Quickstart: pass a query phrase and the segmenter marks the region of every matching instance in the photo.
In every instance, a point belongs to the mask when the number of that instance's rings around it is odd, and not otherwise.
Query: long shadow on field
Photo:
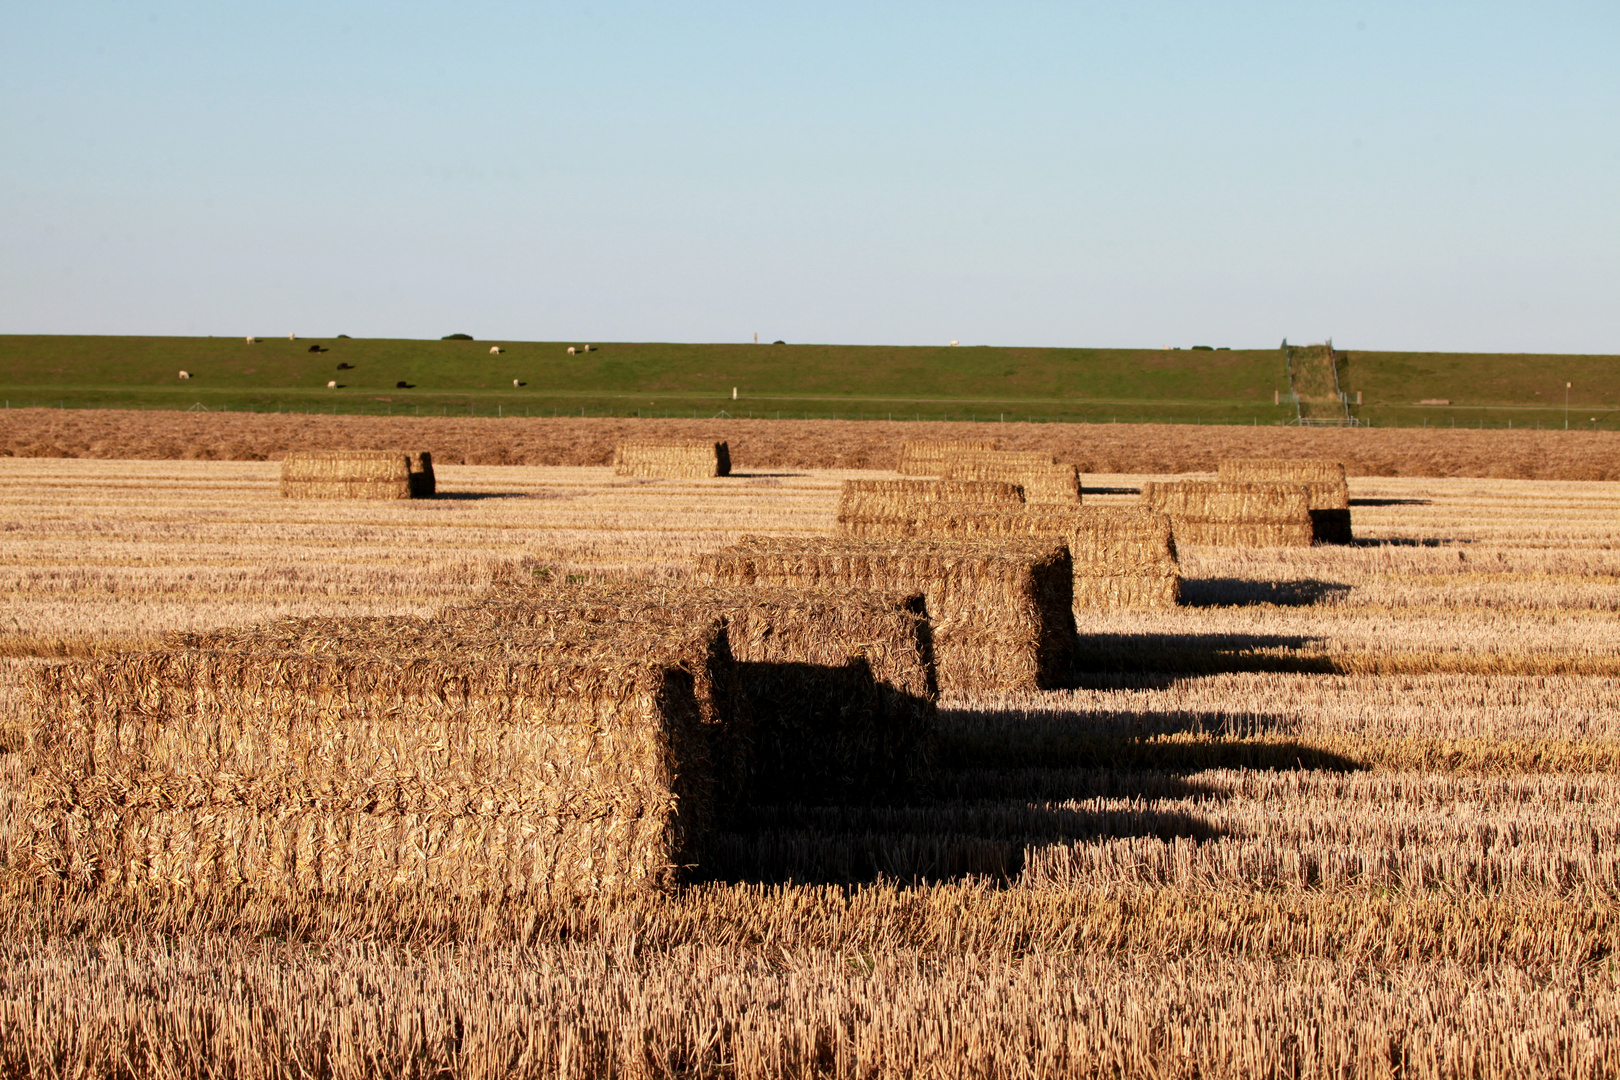
[[[440,491],[432,498],[442,501],[477,501],[503,499],[531,499],[545,496],[530,492],[472,492]]]
[[[1099,486],[1083,485],[1082,494],[1101,495],[1141,495],[1140,487],[1114,486]]]
[[[1336,673],[1334,661],[1318,651],[1321,639],[1305,635],[1144,633],[1140,634],[1081,634],[1076,654],[1075,682],[1087,686],[1088,676],[1133,673],[1214,674],[1232,672]]]
[[[1184,578],[1181,585],[1181,601],[1184,606],[1197,607],[1254,606],[1269,604],[1277,606],[1298,607],[1333,603],[1346,596],[1353,587],[1347,584],[1313,579],[1270,581],[1235,578]]]
[[[1198,809],[1228,796],[1226,789],[1188,775],[1217,768],[1353,770],[1359,763],[1288,738],[1244,739],[1240,733],[1283,733],[1290,723],[1283,717],[1251,717],[1241,724],[1206,713],[1120,715],[1082,711],[1039,713],[943,709],[931,769],[906,793],[879,802],[754,805],[739,812],[704,855],[702,878],[737,882],[858,884],[881,880],[916,883],[973,877],[1013,884],[1023,875],[1030,852],[1048,848],[1064,860],[1070,850],[1083,865],[1089,851],[1118,840],[1209,841],[1224,835]]]
[[[1370,497],[1354,498],[1348,500],[1350,506],[1382,507],[1414,505],[1431,505],[1433,500],[1417,498],[1386,498]]]

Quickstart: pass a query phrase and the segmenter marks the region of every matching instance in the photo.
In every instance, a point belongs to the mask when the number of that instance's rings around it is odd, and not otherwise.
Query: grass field
[[[449,906],[436,899],[121,903],[49,892],[0,872],[0,1073],[105,1076],[725,1076],[1602,1077],[1620,1072],[1620,494],[1608,483],[1419,478],[1352,478],[1357,546],[1258,551],[1188,548],[1182,608],[1091,615],[1075,689],[945,701],[937,769],[911,797],[877,805],[765,806],[727,832],[701,880],[672,896],[541,908],[506,900]],[[114,648],[168,631],[320,612],[430,613],[445,602],[551,575],[682,578],[696,557],[746,532],[829,533],[840,480],[854,471],[779,469],[708,481],[635,481],[600,468],[443,466],[434,502],[316,505],[278,500],[273,462],[0,459],[0,718],[16,715],[18,677],[46,657]],[[0,753],[0,843],[15,833],[21,761]],[[1092,475],[1086,502],[1125,505],[1143,474]]]
[[[0,398],[15,405],[318,412],[379,415],[677,416],[801,417],[871,419],[1019,419],[1273,424],[1292,419],[1294,407],[1272,403],[1289,386],[1280,348],[1230,351],[971,347],[597,343],[594,352],[567,354],[568,342],[433,341],[271,337],[251,346],[244,339],[0,335]],[[1570,381],[1573,425],[1612,429],[1620,420],[1620,370],[1615,357],[1365,352],[1351,350],[1342,375],[1346,390],[1364,396],[1356,414],[1374,426],[1563,427],[1564,382]],[[1417,406],[1424,398],[1452,400],[1454,407]]]

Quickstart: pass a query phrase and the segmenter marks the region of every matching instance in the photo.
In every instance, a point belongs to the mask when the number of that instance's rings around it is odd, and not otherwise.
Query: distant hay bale
[[[1303,484],[1307,490],[1316,541],[1326,543],[1351,543],[1353,538],[1346,470],[1342,462],[1320,459],[1236,459],[1219,461],[1219,479],[1231,482],[1282,482]]]
[[[891,593],[921,593],[930,622],[940,691],[953,694],[1052,687],[1067,681],[1075,646],[1072,600],[1072,563],[1062,541],[1012,538],[995,542],[952,540],[876,541],[819,537],[802,538],[746,537],[737,545],[699,557],[697,579],[717,586],[779,586],[793,588],[871,589]]]
[[[616,624],[573,635],[505,633],[480,640],[415,620],[304,620],[302,651],[261,650],[247,642],[232,650],[156,651],[61,663],[37,669],[28,697],[30,753],[28,858],[36,875],[98,887],[157,887],[199,892],[247,887],[269,894],[360,894],[426,887],[457,895],[530,894],[540,897],[621,893],[669,887],[700,855],[713,826],[714,778],[710,758],[717,686],[734,683],[719,621],[692,620],[678,635]]]
[[[905,475],[936,476],[941,475],[945,458],[950,455],[963,452],[993,451],[996,445],[994,441],[958,440],[914,440],[902,442],[895,470]]]
[[[282,462],[280,492],[283,498],[397,499],[431,498],[437,490],[430,454],[372,450],[330,450],[289,452]]]
[[[1281,483],[1243,483],[1198,481],[1144,482],[1139,506],[1170,516],[1177,544],[1262,547],[1310,546],[1315,533],[1304,485]]]
[[[585,622],[618,621],[651,627],[682,624],[697,615],[721,619],[750,717],[751,747],[716,746],[715,759],[724,804],[746,800],[814,802],[878,796],[904,786],[923,765],[932,740],[937,686],[930,629],[922,596],[841,589],[595,583],[516,588],[479,603],[445,609],[437,621],[478,634],[497,633],[505,627],[566,627]]]
[[[1073,565],[1073,604],[1077,620],[1086,608],[1174,607],[1180,600],[1180,572],[1170,520],[1166,515],[1132,508],[1103,508],[1042,505],[945,503],[918,501],[907,507],[881,507],[882,513],[862,516],[841,509],[838,524],[841,535],[871,539],[932,538],[1057,537],[1067,542]]]
[[[933,504],[971,505],[982,504],[1003,504],[1022,507],[1024,500],[1022,489],[1016,484],[993,482],[925,480],[847,480],[842,483],[837,514],[838,523],[894,519],[905,520],[912,516],[918,506]],[[906,535],[886,532],[877,535]],[[856,531],[845,535],[862,535]]]
[[[663,478],[710,478],[730,475],[731,466],[728,443],[697,440],[627,440],[616,447],[612,461],[616,474],[621,476]]]
[[[939,475],[949,479],[1004,482],[1017,484],[1023,488],[1027,503],[1077,504],[1081,502],[1081,489],[1077,466],[1056,463],[1050,455],[1035,452],[979,451],[947,454]]]

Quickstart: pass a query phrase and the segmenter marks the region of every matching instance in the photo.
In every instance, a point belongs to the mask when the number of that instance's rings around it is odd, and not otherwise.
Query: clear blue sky
[[[1346,348],[1620,352],[1620,3],[588,3],[11,3],[0,7],[0,332],[262,334],[634,340],[803,342],[1266,347],[1330,335]]]

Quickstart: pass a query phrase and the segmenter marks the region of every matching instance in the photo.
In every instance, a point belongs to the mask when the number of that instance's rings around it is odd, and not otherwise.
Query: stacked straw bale
[[[1025,500],[1030,503],[1077,504],[1081,502],[1081,487],[1076,466],[1059,464],[1049,455],[1036,452],[980,451],[947,455],[940,475],[947,479],[1008,482],[1017,484],[1023,488]]]
[[[280,495],[286,498],[395,499],[432,498],[436,488],[430,454],[372,450],[291,451],[281,462]]]
[[[511,635],[477,640],[412,620],[308,620],[225,650],[153,651],[40,667],[29,689],[30,861],[40,874],[96,886],[353,894],[403,887],[435,889],[458,895],[517,893],[556,897],[668,887],[700,854],[713,822],[712,728],[723,722],[713,688],[732,682],[722,626],[694,619],[684,634],[636,632],[618,624],[572,635]]]
[[[802,801],[845,800],[882,795],[904,786],[925,764],[934,729],[936,687],[931,634],[921,595],[845,590],[598,583],[518,589],[480,603],[443,611],[440,621],[481,635],[515,627],[541,629],[597,621],[620,621],[652,626],[684,623],[697,614],[722,620],[751,718],[752,749],[746,756],[717,747],[716,760],[745,801]]]
[[[1219,461],[1219,480],[1231,482],[1281,482],[1302,484],[1307,491],[1316,540],[1323,543],[1351,543],[1353,539],[1346,471],[1342,462],[1320,459],[1236,459]]]
[[[1169,515],[1177,544],[1268,547],[1311,545],[1315,532],[1304,485],[1281,483],[1241,483],[1200,481],[1150,482],[1143,483],[1140,499],[1141,508]]]
[[[867,522],[904,521],[915,515],[918,507],[934,505],[1003,505],[1021,509],[1024,501],[1022,488],[1015,484],[994,482],[926,480],[847,480],[842,483],[837,514],[840,530],[847,535],[862,535],[854,529]],[[889,536],[898,534],[885,532],[873,535]]]
[[[903,475],[936,476],[943,474],[946,457],[958,454],[994,451],[996,447],[995,441],[951,440],[923,441],[903,441],[898,457],[896,470]]]
[[[616,474],[621,476],[659,478],[706,478],[728,476],[731,470],[728,443],[697,440],[658,441],[654,440],[628,440],[617,445],[612,459]]]
[[[1051,539],[1011,539],[995,542],[954,540],[882,541],[817,537],[809,538],[745,537],[738,545],[699,558],[698,579],[720,586],[830,587],[836,589],[870,589],[923,595],[931,627],[940,691],[947,694],[969,694],[982,691],[1046,688],[1063,684],[1068,677],[1075,647],[1071,561],[1065,544]]]

